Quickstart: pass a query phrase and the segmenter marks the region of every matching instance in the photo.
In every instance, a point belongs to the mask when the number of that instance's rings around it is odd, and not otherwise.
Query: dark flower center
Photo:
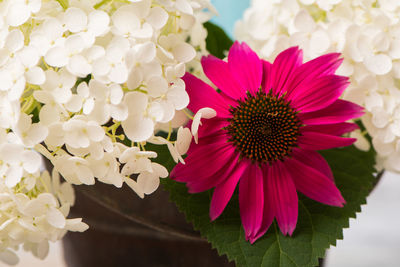
[[[301,123],[297,116],[297,112],[290,107],[289,103],[282,97],[276,97],[271,92],[267,94],[261,90],[255,95],[248,94],[246,98],[238,101],[238,106],[230,109],[232,117],[227,120],[231,123],[224,129],[228,131],[230,136],[229,141],[232,142],[241,153],[241,157],[248,158],[254,162],[263,163],[271,163],[278,160],[282,160],[291,154],[292,148],[296,146],[298,137],[300,134],[299,130]]]

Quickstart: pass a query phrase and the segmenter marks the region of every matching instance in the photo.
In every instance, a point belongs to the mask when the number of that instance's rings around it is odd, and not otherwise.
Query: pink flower
[[[198,144],[192,143],[185,160],[186,164],[178,164],[170,175],[174,180],[186,183],[190,193],[195,193],[215,188],[211,199],[210,216],[213,221],[220,216],[239,183],[239,202],[241,218],[247,239],[252,243],[265,234],[275,217],[282,233],[292,235],[297,223],[298,211],[298,200],[297,191],[314,200],[332,206],[342,207],[345,201],[335,184],[331,169],[323,157],[316,151],[352,145],[355,139],[340,136],[357,128],[356,124],[344,121],[361,116],[363,112],[361,107],[350,102],[338,99],[349,83],[348,78],[333,74],[342,62],[337,53],[328,54],[302,64],[302,51],[295,46],[280,53],[272,64],[259,58],[245,43],[235,42],[229,52],[228,63],[213,56],[203,57],[202,62],[204,71],[208,78],[220,89],[220,94],[210,86],[187,72],[184,78],[191,101],[188,107],[194,113],[204,107],[213,108],[217,114],[215,118],[203,120],[198,132]]]

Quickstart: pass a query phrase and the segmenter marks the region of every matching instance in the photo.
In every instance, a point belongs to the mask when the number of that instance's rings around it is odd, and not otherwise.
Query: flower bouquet
[[[342,238],[342,231],[360,210],[383,170],[399,171],[399,106],[398,82],[400,66],[399,4],[395,1],[255,0],[236,26],[237,41],[233,42],[220,28],[208,21],[216,12],[209,0],[5,0],[0,3],[0,231],[0,260],[12,265],[18,262],[17,250],[22,248],[43,259],[48,253],[50,243],[60,239],[68,232],[84,232],[90,227],[112,230],[96,239],[93,250],[108,240],[118,256],[131,260],[130,246],[134,248],[131,255],[147,254],[136,263],[140,266],[155,266],[155,251],[171,255],[170,247],[180,247],[182,254],[161,263],[168,266],[189,266],[194,261],[200,266],[317,266],[328,248]],[[138,244],[126,242],[127,250],[122,253],[117,247],[120,240],[109,241],[119,235],[133,235]],[[232,263],[214,255],[212,260],[202,258],[211,251],[207,242]],[[100,207],[111,208],[113,225],[106,224]],[[83,240],[67,243],[67,248],[80,248],[86,233],[79,233]],[[201,243],[195,249],[185,249],[190,240]],[[152,243],[138,237],[147,231],[152,237]],[[86,205],[83,195],[95,201],[99,206]],[[173,203],[167,203],[167,197],[156,195],[164,189]],[[183,213],[190,227],[181,218],[174,205]],[[102,252],[96,256],[100,259],[108,256]],[[166,225],[163,215],[172,219]],[[182,225],[185,229],[177,229],[173,224]],[[141,214],[151,213],[150,220]],[[177,238],[167,242],[166,237]],[[141,225],[133,229],[130,224]]]

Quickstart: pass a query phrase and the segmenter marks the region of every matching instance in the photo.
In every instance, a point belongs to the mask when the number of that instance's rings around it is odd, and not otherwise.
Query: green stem
[[[36,144],[34,147],[34,149],[45,157],[50,161],[53,162],[54,160],[54,156],[41,144]]]
[[[106,4],[111,1],[113,0],[102,0],[102,1],[98,3],[95,5],[94,6],[95,9],[97,9],[104,5],[105,4]]]
[[[171,137],[172,131],[172,125],[171,124],[173,123],[169,122],[169,130],[168,135],[166,139],[167,139],[169,142]]]
[[[56,0],[62,7],[65,11],[69,6],[69,1],[67,0]]]

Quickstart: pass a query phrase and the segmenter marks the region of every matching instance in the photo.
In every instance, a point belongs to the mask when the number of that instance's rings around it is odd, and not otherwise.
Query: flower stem
[[[67,0],[56,0],[62,7],[65,11],[69,6],[69,1]]]
[[[54,156],[41,144],[36,144],[34,147],[34,149],[45,157],[52,162],[54,160]]]
[[[104,5],[104,4],[108,4],[106,3],[113,1],[111,0],[103,0],[92,7],[96,8],[94,9],[97,9]]]
[[[169,123],[169,128],[168,135],[166,139],[167,139],[169,142],[171,137],[172,131],[172,125],[170,121]]]
[[[195,119],[194,118],[186,109],[184,109],[182,110],[187,117],[191,120]]]

